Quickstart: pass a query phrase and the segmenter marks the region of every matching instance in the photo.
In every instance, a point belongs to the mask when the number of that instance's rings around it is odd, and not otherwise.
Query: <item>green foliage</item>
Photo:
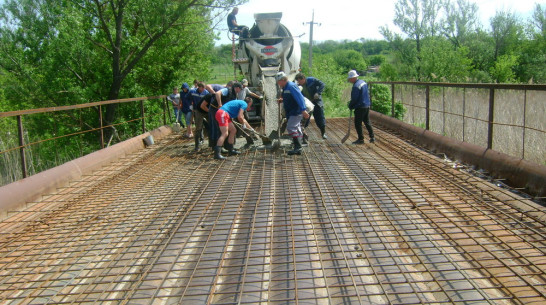
[[[110,1],[78,0],[74,1],[34,0],[6,0],[0,9],[0,84],[3,96],[0,100],[0,111],[50,107],[138,96],[151,96],[169,93],[173,86],[195,79],[206,79],[210,72],[210,62],[215,58],[210,51],[213,47],[213,10],[240,4],[246,0],[155,0],[116,0]],[[26,142],[33,142],[55,136],[60,136],[99,127],[98,109],[94,108],[80,113],[70,112],[64,115],[33,115],[24,117],[24,128],[28,130]],[[68,137],[32,146],[29,150],[30,170],[39,171],[61,162],[86,154],[98,147],[98,132]],[[111,128],[105,130],[112,139],[112,144],[141,132],[140,122],[122,123],[140,117],[140,108],[137,104],[103,107],[103,118],[110,124],[116,124],[115,130]],[[161,125],[161,104],[152,103],[145,109],[152,117],[147,119],[148,129]],[[0,134],[2,143],[17,146],[8,138],[13,137],[12,118],[0,120],[0,127],[11,132],[11,136]]]
[[[431,81],[435,82],[439,81],[448,82],[466,82],[469,78],[469,72],[472,68],[471,61],[468,57],[468,49],[465,47],[454,49],[449,41],[443,38],[431,38],[424,43],[422,53],[422,73],[424,81]]]
[[[350,85],[346,79],[346,73],[330,55],[318,55],[313,57],[314,58],[313,65],[313,76],[325,83],[325,89],[323,93],[323,98],[325,106],[325,113],[327,117],[342,117],[350,115],[346,103],[347,101],[342,101],[342,96],[344,89]],[[308,74],[307,67],[303,66],[302,71]]]
[[[490,73],[494,80],[498,83],[509,83],[515,81],[515,73],[513,69],[516,65],[518,60],[517,56],[511,55],[501,55],[497,60],[494,65],[491,69]]]
[[[384,56],[380,55],[374,55],[370,57],[369,60],[370,65],[375,66],[379,66],[383,64],[386,60],[386,59]]]
[[[361,53],[354,50],[340,50],[333,53],[333,57],[336,62],[341,69],[345,71],[353,70],[362,71],[367,71],[367,64]]]
[[[392,64],[388,63],[386,63],[382,65],[381,66],[379,74],[379,78],[383,81],[395,81],[399,79],[398,74],[395,68]]]
[[[371,87],[370,91],[372,102],[371,109],[386,115],[391,116],[392,114],[392,94],[389,86],[381,84],[374,84],[369,87]],[[394,113],[394,117],[398,119],[402,119],[406,110],[402,103],[398,101],[399,102],[395,102]]]

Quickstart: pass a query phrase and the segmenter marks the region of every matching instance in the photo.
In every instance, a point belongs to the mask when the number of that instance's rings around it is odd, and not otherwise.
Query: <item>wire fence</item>
[[[394,101],[401,102],[407,110],[403,118],[404,122],[415,125],[445,136],[477,145],[540,164],[546,164],[546,85],[522,85],[476,84],[429,83],[408,82],[370,82],[371,90],[375,84],[391,85],[393,112],[394,114]]]
[[[172,120],[170,108],[167,103],[166,96],[132,98],[66,106],[7,112],[0,112],[0,124],[3,129],[0,133],[0,185],[4,185],[59,165],[108,146],[158,127],[167,123],[167,116]],[[116,112],[124,114],[120,118],[107,124],[105,117],[106,108],[116,106]]]

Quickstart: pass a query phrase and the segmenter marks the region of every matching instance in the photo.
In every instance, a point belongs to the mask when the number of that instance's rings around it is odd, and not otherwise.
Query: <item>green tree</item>
[[[152,94],[165,92],[169,84],[192,73],[208,70],[207,50],[211,45],[214,35],[212,31],[215,7],[227,8],[241,2],[234,0],[152,0],[10,0],[5,3],[0,16],[1,28],[0,50],[8,55],[0,58],[0,65],[20,85],[17,91],[9,92],[9,98],[15,99],[37,95],[54,105],[84,101],[114,99],[140,93]],[[116,105],[107,107],[106,121],[114,122]],[[129,79],[129,85],[123,85]]]
[[[424,81],[437,81],[460,82],[466,81],[469,76],[469,72],[472,68],[471,61],[468,57],[468,49],[465,47],[454,49],[449,41],[443,38],[438,37],[427,40],[424,45],[422,52],[423,60],[422,67]]]
[[[373,66],[379,66],[385,62],[385,57],[381,55],[374,55],[369,58],[369,64]]]
[[[347,71],[352,70],[363,71],[367,71],[367,64],[362,54],[354,50],[341,50],[333,53],[333,57],[342,70]]]
[[[490,22],[492,31],[492,35],[495,44],[494,55],[495,62],[499,56],[516,52],[521,40],[524,36],[522,24],[515,14],[505,11],[499,11],[491,18]]]
[[[491,68],[490,73],[494,80],[498,83],[510,83],[515,82],[515,75],[514,68],[517,64],[518,58],[514,55],[500,55],[495,62],[494,66]]]
[[[416,68],[416,76],[419,81],[421,78],[421,55],[422,41],[427,37],[434,37],[439,31],[439,11],[441,3],[441,0],[398,0],[395,5],[395,11],[394,24],[400,28],[400,30],[415,42],[417,63]]]
[[[447,37],[453,44],[457,48],[463,45],[468,38],[469,34],[477,29],[478,21],[478,7],[476,3],[472,3],[467,0],[448,0],[443,3],[446,16],[442,31],[445,37]]]
[[[532,38],[521,42],[521,53],[519,57],[519,65],[516,69],[516,74],[521,82],[542,83],[546,83],[546,8],[543,8],[541,4],[536,4],[531,18],[529,21],[528,32],[528,36]]]

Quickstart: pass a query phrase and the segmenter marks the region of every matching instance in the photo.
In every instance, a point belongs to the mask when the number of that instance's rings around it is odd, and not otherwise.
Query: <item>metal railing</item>
[[[546,118],[546,85],[485,84],[426,83],[418,82],[370,82],[370,93],[375,85],[390,85],[392,106],[391,116],[394,117],[395,101],[402,103],[406,110],[403,121],[449,137],[505,153],[520,158],[541,164],[546,164]]]
[[[19,155],[22,178],[26,178],[29,174],[27,160],[27,150],[32,146],[42,143],[75,136],[96,132],[100,133],[98,140],[100,143],[100,149],[105,148],[105,134],[104,130],[110,128],[115,131],[115,127],[133,122],[141,122],[140,130],[144,134],[147,130],[147,124],[145,120],[162,115],[163,124],[167,124],[167,113],[169,110],[165,94],[160,96],[131,98],[125,99],[103,101],[90,103],[46,108],[32,109],[18,111],[0,112],[0,119],[4,119],[15,118],[17,123],[18,146],[6,148],[0,152],[0,156],[19,150]],[[80,130],[66,134],[51,137],[46,139],[30,140],[25,141],[25,129],[23,123],[23,117],[35,114],[46,114],[52,117],[54,112],[68,112],[72,110],[83,110],[86,109],[94,109],[98,115],[97,122],[93,123],[88,120],[82,124]],[[135,118],[131,118],[126,120],[105,125],[105,121],[103,114],[105,106],[117,104],[133,103],[139,101],[139,116]],[[160,100],[160,113],[147,112],[145,102],[151,100]],[[98,127],[92,127],[97,123]],[[83,128],[85,125],[87,129]]]

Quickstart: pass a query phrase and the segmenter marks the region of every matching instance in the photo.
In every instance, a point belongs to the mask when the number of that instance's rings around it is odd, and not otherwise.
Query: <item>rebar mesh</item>
[[[210,153],[191,154],[192,144],[175,136],[162,140],[158,145],[127,157],[47,196],[0,223],[0,304],[414,304],[541,304],[546,301],[545,208],[469,174],[450,163],[426,153],[384,131],[376,129],[377,143],[358,146],[338,144],[346,128],[347,120],[328,120],[329,140],[323,141],[315,127],[310,127],[311,143],[303,156],[288,157],[281,151],[251,150],[222,162],[212,160]]]

